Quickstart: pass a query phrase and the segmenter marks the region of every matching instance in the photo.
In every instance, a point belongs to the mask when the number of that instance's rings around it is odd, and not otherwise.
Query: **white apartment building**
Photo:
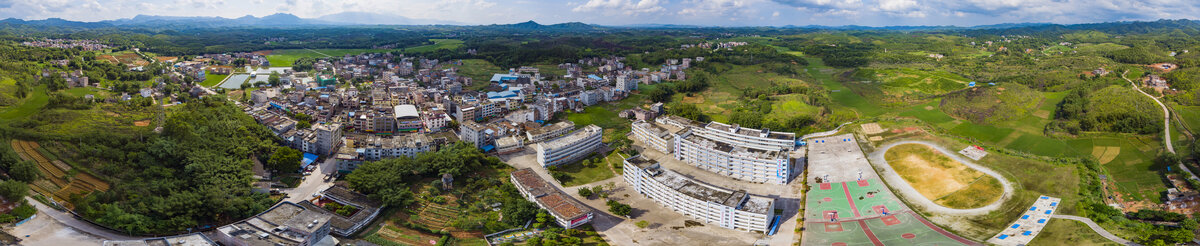
[[[458,137],[462,141],[474,144],[478,148],[483,148],[483,146],[492,144],[491,138],[487,132],[487,128],[483,125],[473,121],[463,121],[460,127]]]
[[[524,143],[523,139],[516,135],[505,137],[496,140],[496,150],[498,154],[505,154],[514,153],[520,151],[524,149]]]
[[[743,191],[735,191],[699,182],[662,167],[658,163],[638,155],[625,160],[623,178],[636,191],[662,205],[684,215],[725,228],[767,233],[775,216],[773,198],[751,195]]]
[[[692,131],[686,131],[675,137],[675,150],[674,157],[706,170],[725,175],[735,179],[757,182],[780,184],[786,184],[790,179],[792,162],[787,152],[777,150],[768,150],[749,148],[732,143],[711,139],[699,134],[694,128]]]
[[[420,153],[433,151],[433,139],[426,135],[417,133],[419,134],[404,134],[386,138],[375,136],[371,136],[355,144],[358,150],[359,149],[363,159],[370,161],[375,161],[386,158],[413,157]]]
[[[532,142],[541,142],[553,138],[565,135],[575,129],[575,124],[570,121],[564,121],[540,127],[539,128],[526,131],[527,139]]]
[[[675,146],[675,141],[672,132],[666,129],[649,122],[640,120],[632,123],[632,126],[631,130],[635,138],[649,145],[653,148],[664,153],[670,153],[674,152]]]
[[[524,198],[533,202],[543,209],[547,210],[554,217],[556,222],[564,228],[569,229],[588,223],[593,219],[593,210],[583,205],[573,198],[552,186],[539,176],[530,168],[524,168],[510,173],[510,179],[520,192]]]
[[[784,132],[773,132],[769,130],[763,129],[742,128],[736,124],[731,125],[718,122],[711,122],[701,129],[697,129],[695,133],[710,139],[735,145],[750,148],[766,150],[780,150],[789,151],[794,149],[796,145],[795,141],[796,137],[794,133]]]
[[[584,158],[602,145],[602,137],[603,129],[595,125],[588,125],[588,126],[561,137],[540,143],[536,145],[538,163],[545,167],[555,165],[566,164]]]
[[[319,124],[311,126],[315,130],[316,142],[315,150],[316,154],[323,156],[329,156],[335,154],[342,141],[342,128],[340,123],[333,123],[331,124]]]
[[[439,131],[447,126],[447,122],[451,121],[450,117],[445,113],[439,110],[435,111],[425,111],[421,112],[421,119],[426,131],[431,132]]]

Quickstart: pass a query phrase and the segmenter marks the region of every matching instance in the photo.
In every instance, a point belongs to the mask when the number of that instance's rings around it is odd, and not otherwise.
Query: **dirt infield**
[[[889,149],[885,157],[899,175],[925,197],[941,205],[955,207],[987,204],[999,198],[1001,188],[999,182],[993,178],[936,152],[926,145],[914,144],[902,144]]]

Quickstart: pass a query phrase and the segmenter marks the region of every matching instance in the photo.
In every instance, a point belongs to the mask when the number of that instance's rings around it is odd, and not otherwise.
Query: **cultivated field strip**
[[[69,170],[69,165],[59,160],[51,161],[36,150],[41,146],[36,142],[16,140],[12,140],[11,145],[21,158],[25,160],[34,161],[38,169],[42,174],[43,179],[50,182],[40,181],[35,181],[31,188],[37,192],[50,196],[68,209],[74,209],[73,205],[69,203],[71,196],[77,194],[81,196],[85,196],[96,190],[105,191],[111,188],[109,184],[87,173],[80,172],[70,176],[69,178],[65,170]]]

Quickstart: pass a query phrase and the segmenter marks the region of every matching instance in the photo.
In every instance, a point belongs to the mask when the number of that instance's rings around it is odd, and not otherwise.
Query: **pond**
[[[225,82],[218,86],[222,88],[231,89],[240,89],[241,84],[247,82],[253,84],[260,81],[267,82],[269,76],[265,75],[259,75],[253,78],[251,78],[249,74],[233,74],[228,77]]]

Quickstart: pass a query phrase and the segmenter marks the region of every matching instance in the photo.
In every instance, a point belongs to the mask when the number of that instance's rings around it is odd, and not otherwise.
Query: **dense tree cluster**
[[[97,192],[85,197],[71,197],[77,212],[94,222],[132,234],[179,232],[205,225],[214,225],[244,218],[265,210],[272,202],[266,195],[251,192],[252,174],[250,170],[252,156],[266,154],[276,147],[274,136],[222,96],[211,96],[173,107],[166,119],[162,134],[144,137],[102,132],[87,133],[79,138],[82,152],[103,161],[97,172],[118,180],[108,192]]]
[[[443,147],[437,151],[421,153],[414,158],[391,158],[378,161],[364,163],[345,177],[352,188],[390,205],[406,205],[412,202],[412,192],[404,185],[398,185],[413,182],[423,177],[441,177],[442,173],[458,176],[470,171],[500,163],[496,157],[487,157],[471,144],[463,142],[457,142]]]

